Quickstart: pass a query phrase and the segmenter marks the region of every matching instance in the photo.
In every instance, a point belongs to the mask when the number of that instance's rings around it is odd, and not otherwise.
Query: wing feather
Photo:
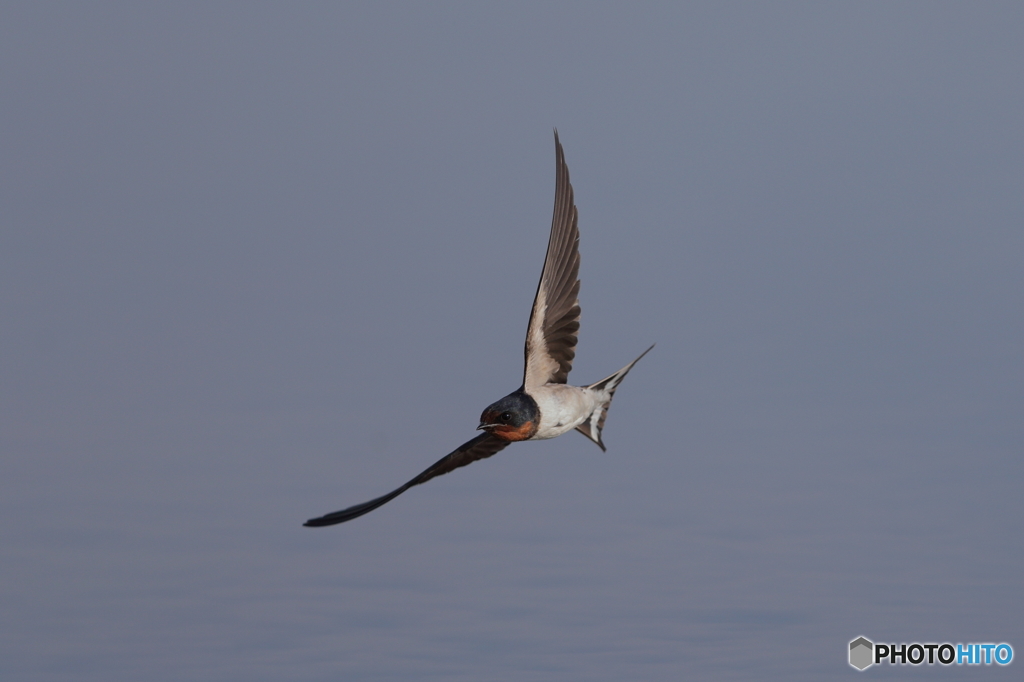
[[[433,478],[447,473],[481,459],[489,457],[504,449],[509,443],[490,434],[485,433],[467,442],[435,463],[430,467],[402,486],[378,498],[320,517],[308,520],[304,525],[308,527],[320,527],[334,525],[351,520],[370,512],[388,502],[412,487],[426,482]]]
[[[551,231],[545,261],[531,314],[525,347],[524,387],[528,390],[549,383],[565,383],[571,370],[578,338],[580,311],[578,297],[579,287],[578,216],[563,150],[555,131],[556,157],[556,189]]]

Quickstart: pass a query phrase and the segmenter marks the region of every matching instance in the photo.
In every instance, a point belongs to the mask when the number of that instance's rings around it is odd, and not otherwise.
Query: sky
[[[1024,7],[1018,3],[4,3],[0,37],[0,678],[27,682],[427,680],[826,680],[862,675],[847,664],[848,642],[1006,642],[1024,656],[1024,314]],[[369,515],[338,527],[308,530],[301,522],[390,491],[472,436],[481,410],[522,381],[522,343],[547,241],[554,186],[554,128],[563,142],[580,214],[582,329],[571,383],[596,382],[657,343],[619,388],[604,431],[607,454],[577,434],[519,445],[413,490]],[[1013,679],[1023,661],[1005,666],[877,666],[862,674],[881,678]]]

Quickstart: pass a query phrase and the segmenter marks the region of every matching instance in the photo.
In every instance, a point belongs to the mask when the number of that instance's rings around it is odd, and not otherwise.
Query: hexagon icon
[[[873,643],[869,640],[863,637],[859,637],[849,643],[849,661],[850,665],[862,671],[873,664]]]

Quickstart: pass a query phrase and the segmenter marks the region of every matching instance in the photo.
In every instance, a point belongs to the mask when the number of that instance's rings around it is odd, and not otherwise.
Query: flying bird
[[[555,131],[556,183],[553,217],[546,256],[530,317],[525,346],[525,368],[522,386],[484,409],[477,429],[485,432],[463,444],[405,484],[381,497],[307,521],[304,525],[310,527],[330,526],[357,518],[383,505],[412,487],[497,453],[516,441],[551,439],[575,428],[605,451],[602,434],[609,407],[617,387],[629,371],[653,346],[620,370],[589,386],[573,386],[566,383],[574,359],[580,315],[578,270],[579,266],[577,212],[563,150]]]

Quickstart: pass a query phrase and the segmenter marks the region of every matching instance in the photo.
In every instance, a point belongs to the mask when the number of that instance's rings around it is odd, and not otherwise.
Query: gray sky
[[[1009,642],[1024,655],[1024,464],[1024,126],[1024,8],[1019,3],[604,5],[597,4],[4,4],[0,38],[0,678],[27,681],[625,680],[823,680],[855,673],[845,662],[848,641]],[[553,127],[561,133],[580,211],[583,326],[573,382],[595,382],[658,342],[620,388],[605,431],[607,455],[579,435],[521,445],[415,490],[367,516],[335,529],[304,530],[301,521],[387,492],[471,436],[481,409],[519,385],[526,323],[546,244],[554,186]],[[959,679],[1002,679],[1014,672],[983,667],[957,669]],[[886,666],[870,673],[884,679],[925,672]]]

